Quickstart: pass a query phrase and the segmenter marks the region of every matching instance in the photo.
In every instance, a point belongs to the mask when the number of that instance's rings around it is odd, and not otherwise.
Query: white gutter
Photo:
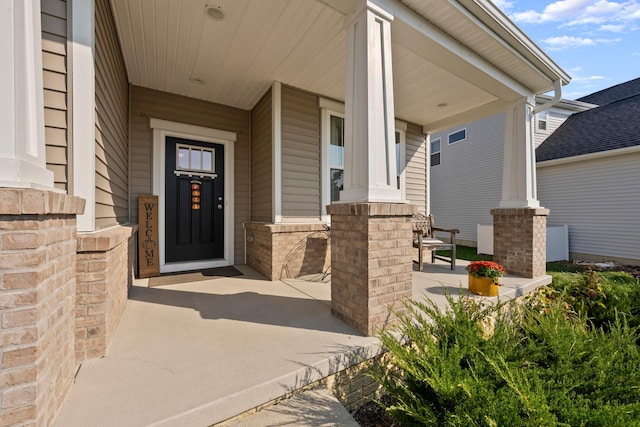
[[[554,80],[554,94],[553,98],[549,101],[536,107],[532,110],[534,115],[540,112],[551,108],[557,104],[561,101],[562,91],[562,83],[561,79]]]

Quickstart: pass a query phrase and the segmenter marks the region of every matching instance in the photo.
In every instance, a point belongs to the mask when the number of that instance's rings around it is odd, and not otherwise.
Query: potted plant
[[[499,278],[505,274],[506,270],[502,265],[492,261],[472,261],[466,268],[468,275],[468,290],[475,294],[486,296],[497,296],[498,294]]]

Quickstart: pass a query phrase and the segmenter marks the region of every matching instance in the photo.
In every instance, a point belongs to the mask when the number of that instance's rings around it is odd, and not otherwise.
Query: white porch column
[[[345,130],[344,189],[340,194],[340,202],[400,202],[402,198],[401,193],[396,184],[395,133],[390,26],[393,16],[371,1],[363,0],[347,20],[347,64],[345,114]]]
[[[0,139],[0,186],[9,187],[53,189],[53,173],[46,168],[44,133],[44,121],[40,1],[22,0],[4,0],[0,12],[0,55],[6,62],[0,69],[0,125],[3,135]]]
[[[502,197],[499,208],[535,208],[540,206],[537,196],[536,181],[535,149],[533,143],[533,110],[535,103],[533,95],[513,104],[507,108],[505,120],[505,132],[502,191]]]
[[[95,160],[95,114],[95,4],[94,0],[84,0],[72,2],[72,62],[73,78],[72,82],[73,128],[73,170],[74,194],[86,200],[86,206],[83,214],[77,217],[78,232],[90,232],[95,231],[95,182],[96,177]]]

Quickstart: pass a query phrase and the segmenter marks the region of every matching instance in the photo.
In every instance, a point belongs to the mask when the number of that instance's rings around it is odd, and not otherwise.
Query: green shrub
[[[382,333],[381,339],[388,352],[388,364],[375,366],[371,373],[396,402],[386,410],[404,426],[422,425],[445,426],[603,426],[640,425],[640,352],[636,344],[637,334],[620,317],[611,324],[609,332],[588,327],[584,315],[568,310],[566,304],[557,298],[541,308],[539,299],[533,304],[526,303],[508,310],[503,305],[483,307],[469,298],[449,299],[450,308],[444,313],[432,302],[412,302],[408,304],[410,314],[403,317],[400,330]]]
[[[594,327],[608,329],[609,325],[614,322],[617,316],[624,316],[631,327],[640,327],[640,280],[624,272],[596,272],[588,270],[582,274],[568,273],[552,273],[553,281],[551,286],[575,311],[585,315],[592,322]]]

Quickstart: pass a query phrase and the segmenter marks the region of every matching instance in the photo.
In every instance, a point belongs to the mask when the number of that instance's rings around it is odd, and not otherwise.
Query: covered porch
[[[324,280],[319,276],[271,282],[246,266],[236,266],[243,275],[150,288],[146,287],[148,279],[137,279],[114,339],[105,357],[83,363],[74,384],[57,417],[54,426],[175,426],[216,424],[272,401],[279,399],[380,353],[379,342],[376,337],[367,337],[331,315],[330,275]],[[424,272],[413,271],[413,298],[430,298],[444,308],[446,303],[445,293],[466,295],[466,261],[459,261],[459,266],[453,272],[446,263],[428,264]],[[549,276],[530,280],[507,275],[501,281],[500,300],[521,296],[550,281]],[[289,415],[298,416],[298,425],[306,425],[307,410]]]

